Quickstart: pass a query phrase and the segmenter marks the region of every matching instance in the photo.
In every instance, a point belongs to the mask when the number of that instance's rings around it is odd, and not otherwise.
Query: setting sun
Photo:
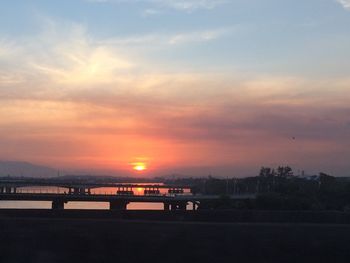
[[[133,165],[133,169],[137,171],[143,171],[147,169],[146,165],[143,163],[134,163]]]

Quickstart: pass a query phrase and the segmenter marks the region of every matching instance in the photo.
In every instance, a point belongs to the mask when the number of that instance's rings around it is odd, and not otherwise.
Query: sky
[[[179,174],[194,176],[231,176],[239,177],[256,175],[261,166],[291,165],[297,175],[303,170],[309,174],[324,172],[337,176],[350,176],[350,0],[96,0],[66,0],[56,1],[34,0],[5,0],[0,2],[0,159],[32,162],[64,170],[123,175],[152,176]],[[141,166],[147,167],[145,171],[135,171]]]

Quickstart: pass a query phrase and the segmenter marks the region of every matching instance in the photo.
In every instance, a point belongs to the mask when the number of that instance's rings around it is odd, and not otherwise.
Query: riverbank
[[[50,210],[22,211],[9,211],[1,210],[0,215],[0,262],[4,263],[71,262],[206,262],[276,262],[281,263],[298,262],[347,262],[350,257],[350,225],[346,224],[284,223],[254,223],[187,221],[182,217],[176,221],[168,220],[135,219],[116,218],[117,212],[103,211],[110,217],[102,217],[101,211],[59,211],[60,215]]]
[[[303,223],[326,224],[350,224],[350,213],[337,211],[278,211],[256,210],[188,210],[184,211],[180,210],[173,211],[155,210],[103,210],[81,209],[63,210],[41,209],[0,209],[0,217],[18,218],[19,217],[55,218],[108,219],[142,220],[163,221],[182,221],[205,222],[217,222],[246,223]]]
[[[49,218],[20,218],[0,217],[0,245],[1,249],[0,262],[6,263],[63,262],[260,262],[347,262],[350,257],[350,225],[306,224],[218,223],[170,222],[148,221],[136,221],[109,219]]]

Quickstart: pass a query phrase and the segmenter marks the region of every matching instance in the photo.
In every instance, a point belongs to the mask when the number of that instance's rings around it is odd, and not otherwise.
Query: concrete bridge
[[[202,202],[209,202],[222,199],[220,196],[210,195],[196,195],[192,194],[191,186],[179,185],[149,184],[143,183],[139,184],[125,183],[109,183],[87,182],[66,180],[48,179],[6,179],[2,178],[0,181],[0,200],[15,201],[47,201],[52,202],[52,209],[64,209],[64,204],[70,202],[109,202],[111,210],[125,210],[128,204],[133,202],[164,203],[164,210],[186,210],[187,204],[192,204],[192,209],[196,210]],[[46,186],[65,188],[68,190],[63,193],[45,193],[23,192],[22,190],[27,187],[48,187]],[[111,194],[93,194],[90,189],[101,188],[108,187],[115,188],[115,193]],[[244,195],[231,195],[229,199],[238,200],[247,200],[256,198],[254,194],[246,194]],[[143,189],[143,195],[135,195],[134,189]],[[160,189],[168,189],[165,191],[160,192]],[[191,193],[185,193],[186,190]]]
[[[164,210],[186,210],[187,204],[192,204],[192,209],[195,210],[200,206],[201,202],[206,202],[216,200],[220,200],[221,196],[209,195],[170,195],[166,194],[160,195],[117,195],[89,194],[82,195],[80,194],[73,194],[37,193],[0,193],[0,201],[48,201],[52,202],[52,209],[64,209],[64,204],[68,202],[108,202],[111,210],[125,210],[128,204],[133,202],[164,203]],[[229,199],[236,200],[245,200],[254,199],[256,195],[232,195]]]

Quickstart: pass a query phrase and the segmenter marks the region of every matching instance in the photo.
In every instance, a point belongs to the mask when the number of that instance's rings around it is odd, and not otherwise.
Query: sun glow
[[[147,169],[146,164],[144,163],[134,163],[133,165],[133,169],[137,171],[143,171]]]

